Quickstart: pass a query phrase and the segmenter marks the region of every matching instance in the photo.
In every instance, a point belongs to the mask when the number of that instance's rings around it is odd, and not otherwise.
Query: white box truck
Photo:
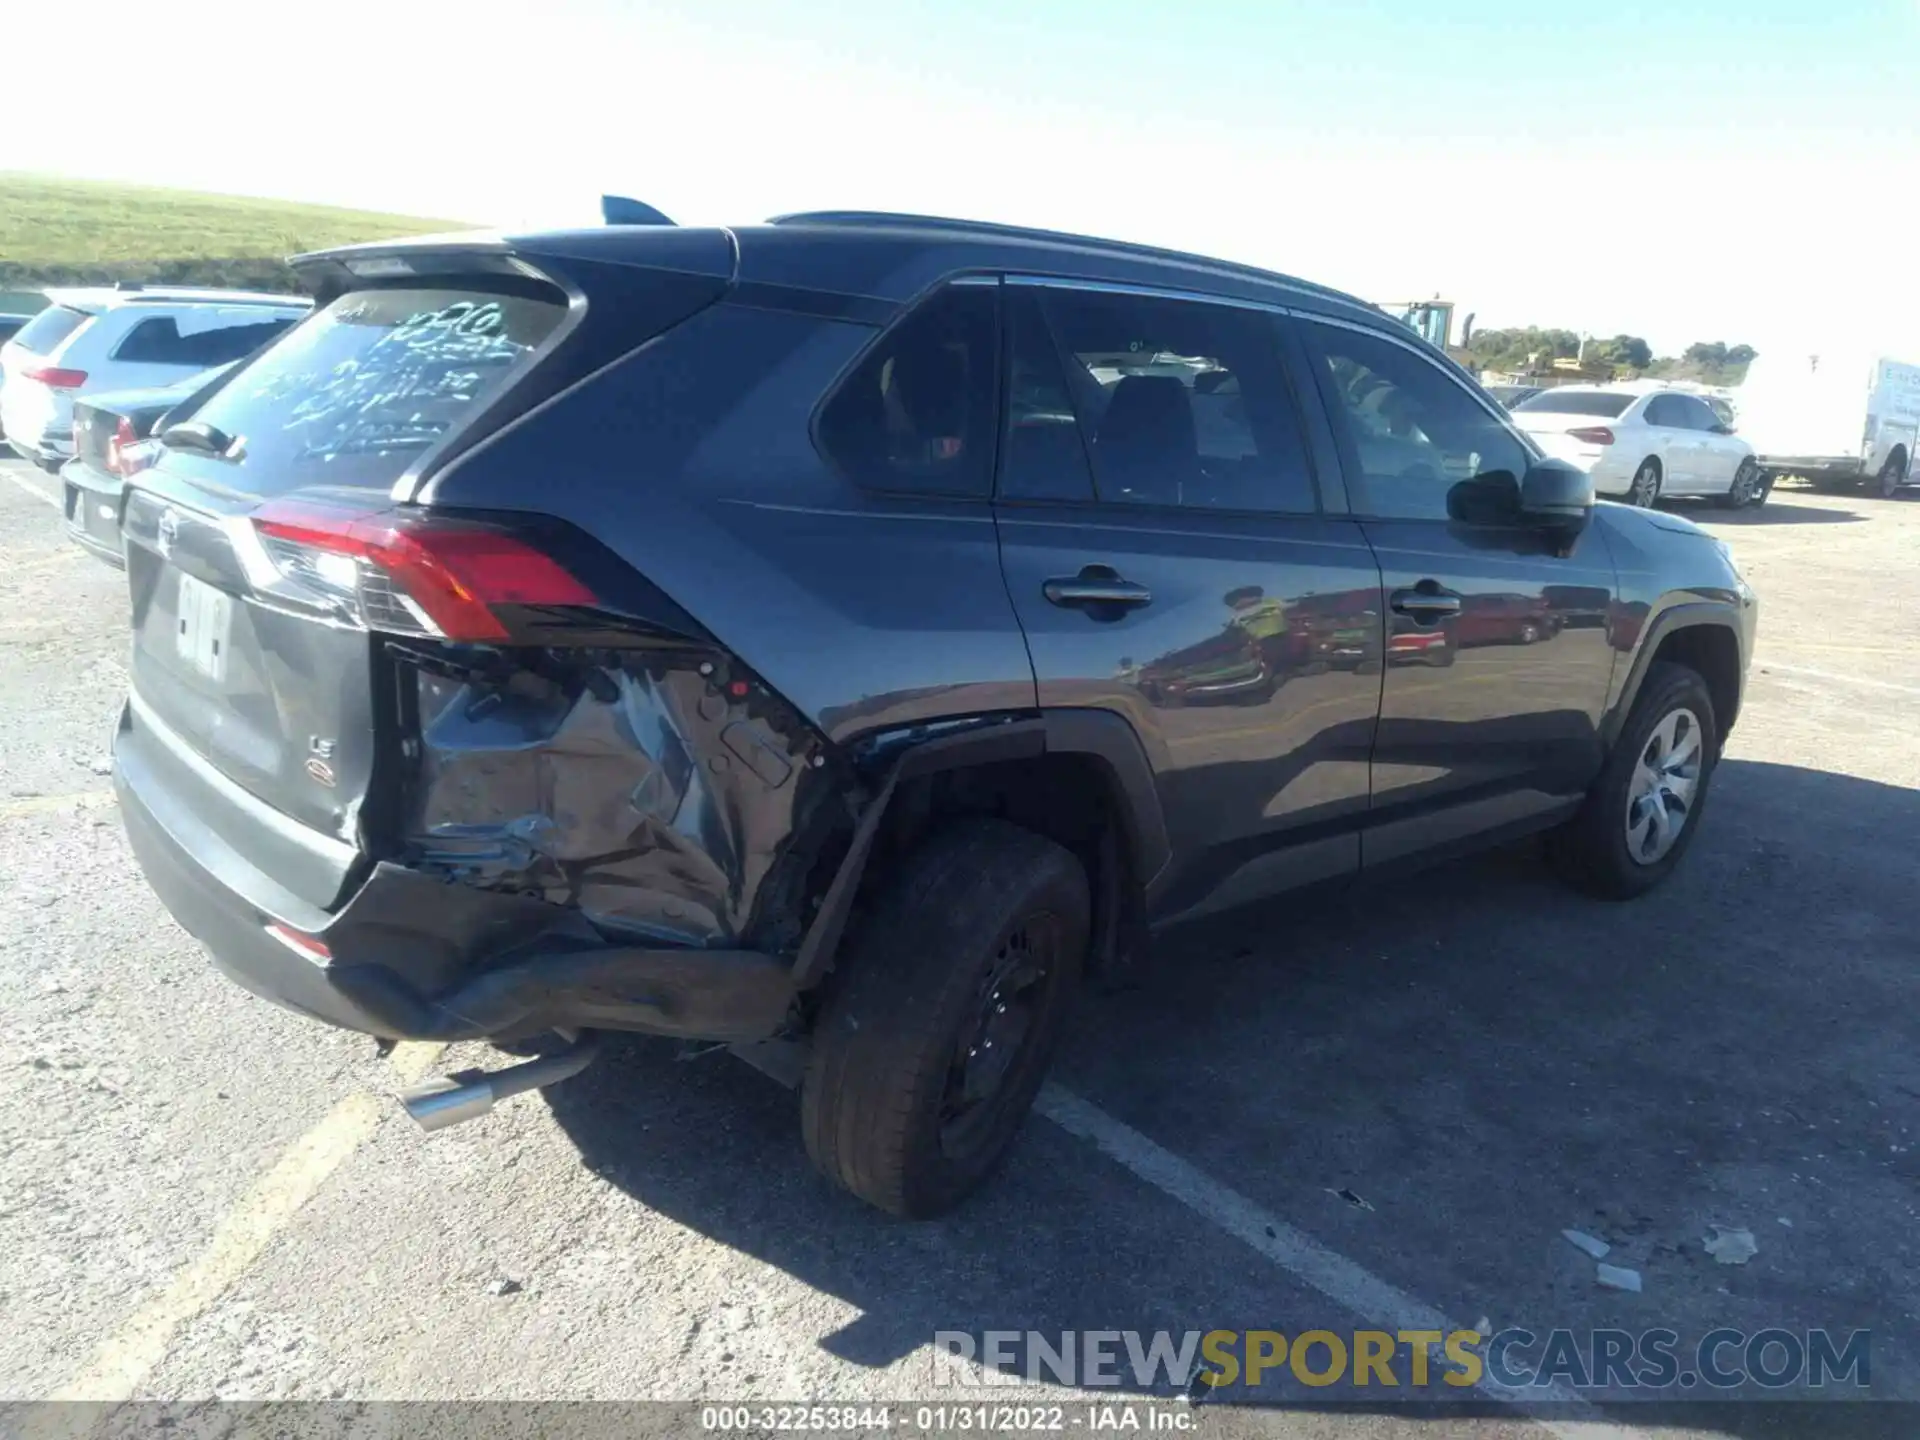
[[[1816,353],[1803,348],[1763,351],[1752,363],[1735,396],[1739,434],[1750,443],[1769,482],[1788,475],[1800,475],[1821,488],[1869,482],[1882,496],[1891,497],[1904,485],[1920,479],[1913,462],[1920,447],[1920,365],[1854,352]]]

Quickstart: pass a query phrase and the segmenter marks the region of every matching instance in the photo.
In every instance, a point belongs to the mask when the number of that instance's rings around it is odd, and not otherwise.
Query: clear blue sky
[[[1488,325],[1529,322],[1644,334],[1664,351],[1698,340],[1857,335],[1920,351],[1920,0],[1675,0],[1657,5],[1371,0],[1322,3],[844,0],[832,7],[751,0],[566,0],[428,7],[413,0],[334,0],[323,19],[284,19],[238,0],[95,0],[86,32],[139,37],[149,56],[105,104],[74,95],[86,67],[26,66],[12,82],[0,165],[401,209],[508,226],[590,220],[603,189],[638,195],[685,221],[747,221],[794,207],[859,206],[953,213],[1139,238],[1267,264],[1388,301],[1443,292]],[[76,54],[73,11],[41,4],[7,20],[10,53]]]

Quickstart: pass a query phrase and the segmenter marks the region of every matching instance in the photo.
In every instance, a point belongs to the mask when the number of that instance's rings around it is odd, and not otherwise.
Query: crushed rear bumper
[[[765,1040],[785,1027],[794,997],[790,965],[780,958],[746,950],[610,946],[575,913],[536,899],[450,883],[384,862],[373,864],[345,904],[331,914],[286,893],[205,827],[161,780],[162,769],[123,723],[116,740],[114,781],[129,840],[148,881],[177,921],[207,947],[216,965],[244,988],[287,1008],[333,1025],[382,1037],[439,1040],[518,1037],[553,1028],[619,1029],[721,1041]]]

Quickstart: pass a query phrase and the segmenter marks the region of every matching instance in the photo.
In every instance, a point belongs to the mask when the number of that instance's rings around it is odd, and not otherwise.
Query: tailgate
[[[169,438],[161,461],[128,487],[124,520],[134,639],[128,728],[121,737],[151,780],[280,888],[313,906],[332,907],[352,878],[366,844],[361,814],[397,734],[379,660],[382,631],[438,633],[352,545],[353,522],[392,512],[389,492],[411,465],[500,397],[567,313],[564,296],[416,287],[348,293],[327,306],[213,393]],[[327,517],[346,517],[329,536]]]
[[[304,902],[325,907],[337,900],[358,855],[358,810],[372,777],[375,746],[370,633],[281,596],[255,591],[248,577],[247,520],[202,494],[192,506],[178,484],[150,474],[128,493],[123,523],[133,627],[129,728],[121,743],[134,746],[155,778],[232,848]]]
[[[221,878],[270,914],[280,899],[331,909],[346,899],[372,857],[398,858],[392,822],[418,756],[405,753],[413,691],[400,686],[390,646],[426,643],[480,655],[510,639],[500,617],[514,606],[580,606],[593,596],[560,566],[489,518],[407,503],[426,475],[473,457],[489,432],[718,298],[732,276],[732,246],[722,233],[664,232],[653,245],[705,268],[670,271],[555,254],[556,281],[496,245],[484,251],[333,252],[310,259],[327,303],[212,389],[169,416],[160,461],[128,483],[124,524],[134,629],[131,696],[117,749],[126,782],[195,854],[225,851]],[[640,246],[622,236],[563,237],[572,249]]]

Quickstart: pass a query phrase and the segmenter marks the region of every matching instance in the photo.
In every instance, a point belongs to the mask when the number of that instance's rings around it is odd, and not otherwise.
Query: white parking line
[[[58,508],[63,507],[61,498],[42,489],[29,478],[11,467],[0,465],[0,474],[4,474],[18,487],[33,497]]]
[[[79,810],[109,807],[117,802],[113,791],[102,789],[61,794],[29,796],[0,802],[0,821],[31,815],[55,812],[69,808]]]
[[[1920,687],[1858,676],[1842,674],[1770,661],[1757,662],[1763,672],[1798,676],[1841,684],[1854,685],[1908,695],[1920,695]]]
[[[119,1403],[130,1399],[166,1356],[171,1341],[181,1326],[199,1315],[251,1267],[284,1224],[314,1196],[332,1173],[368,1139],[389,1107],[383,1099],[363,1090],[348,1096],[290,1146],[219,1223],[207,1247],[96,1351],[88,1363],[52,1396],[52,1400]],[[441,1045],[409,1042],[396,1047],[391,1066],[405,1084],[421,1078],[443,1049]]]
[[[1262,1255],[1288,1273],[1369,1324],[1397,1330],[1457,1331],[1465,1328],[1300,1231],[1084,1099],[1056,1085],[1047,1084],[1038,1099],[1037,1111],[1071,1134],[1088,1141],[1123,1167]],[[1644,1433],[1606,1422],[1570,1389],[1557,1385],[1518,1389],[1499,1384],[1488,1377],[1475,1388],[1485,1396],[1509,1404],[1565,1440],[1626,1440]]]

